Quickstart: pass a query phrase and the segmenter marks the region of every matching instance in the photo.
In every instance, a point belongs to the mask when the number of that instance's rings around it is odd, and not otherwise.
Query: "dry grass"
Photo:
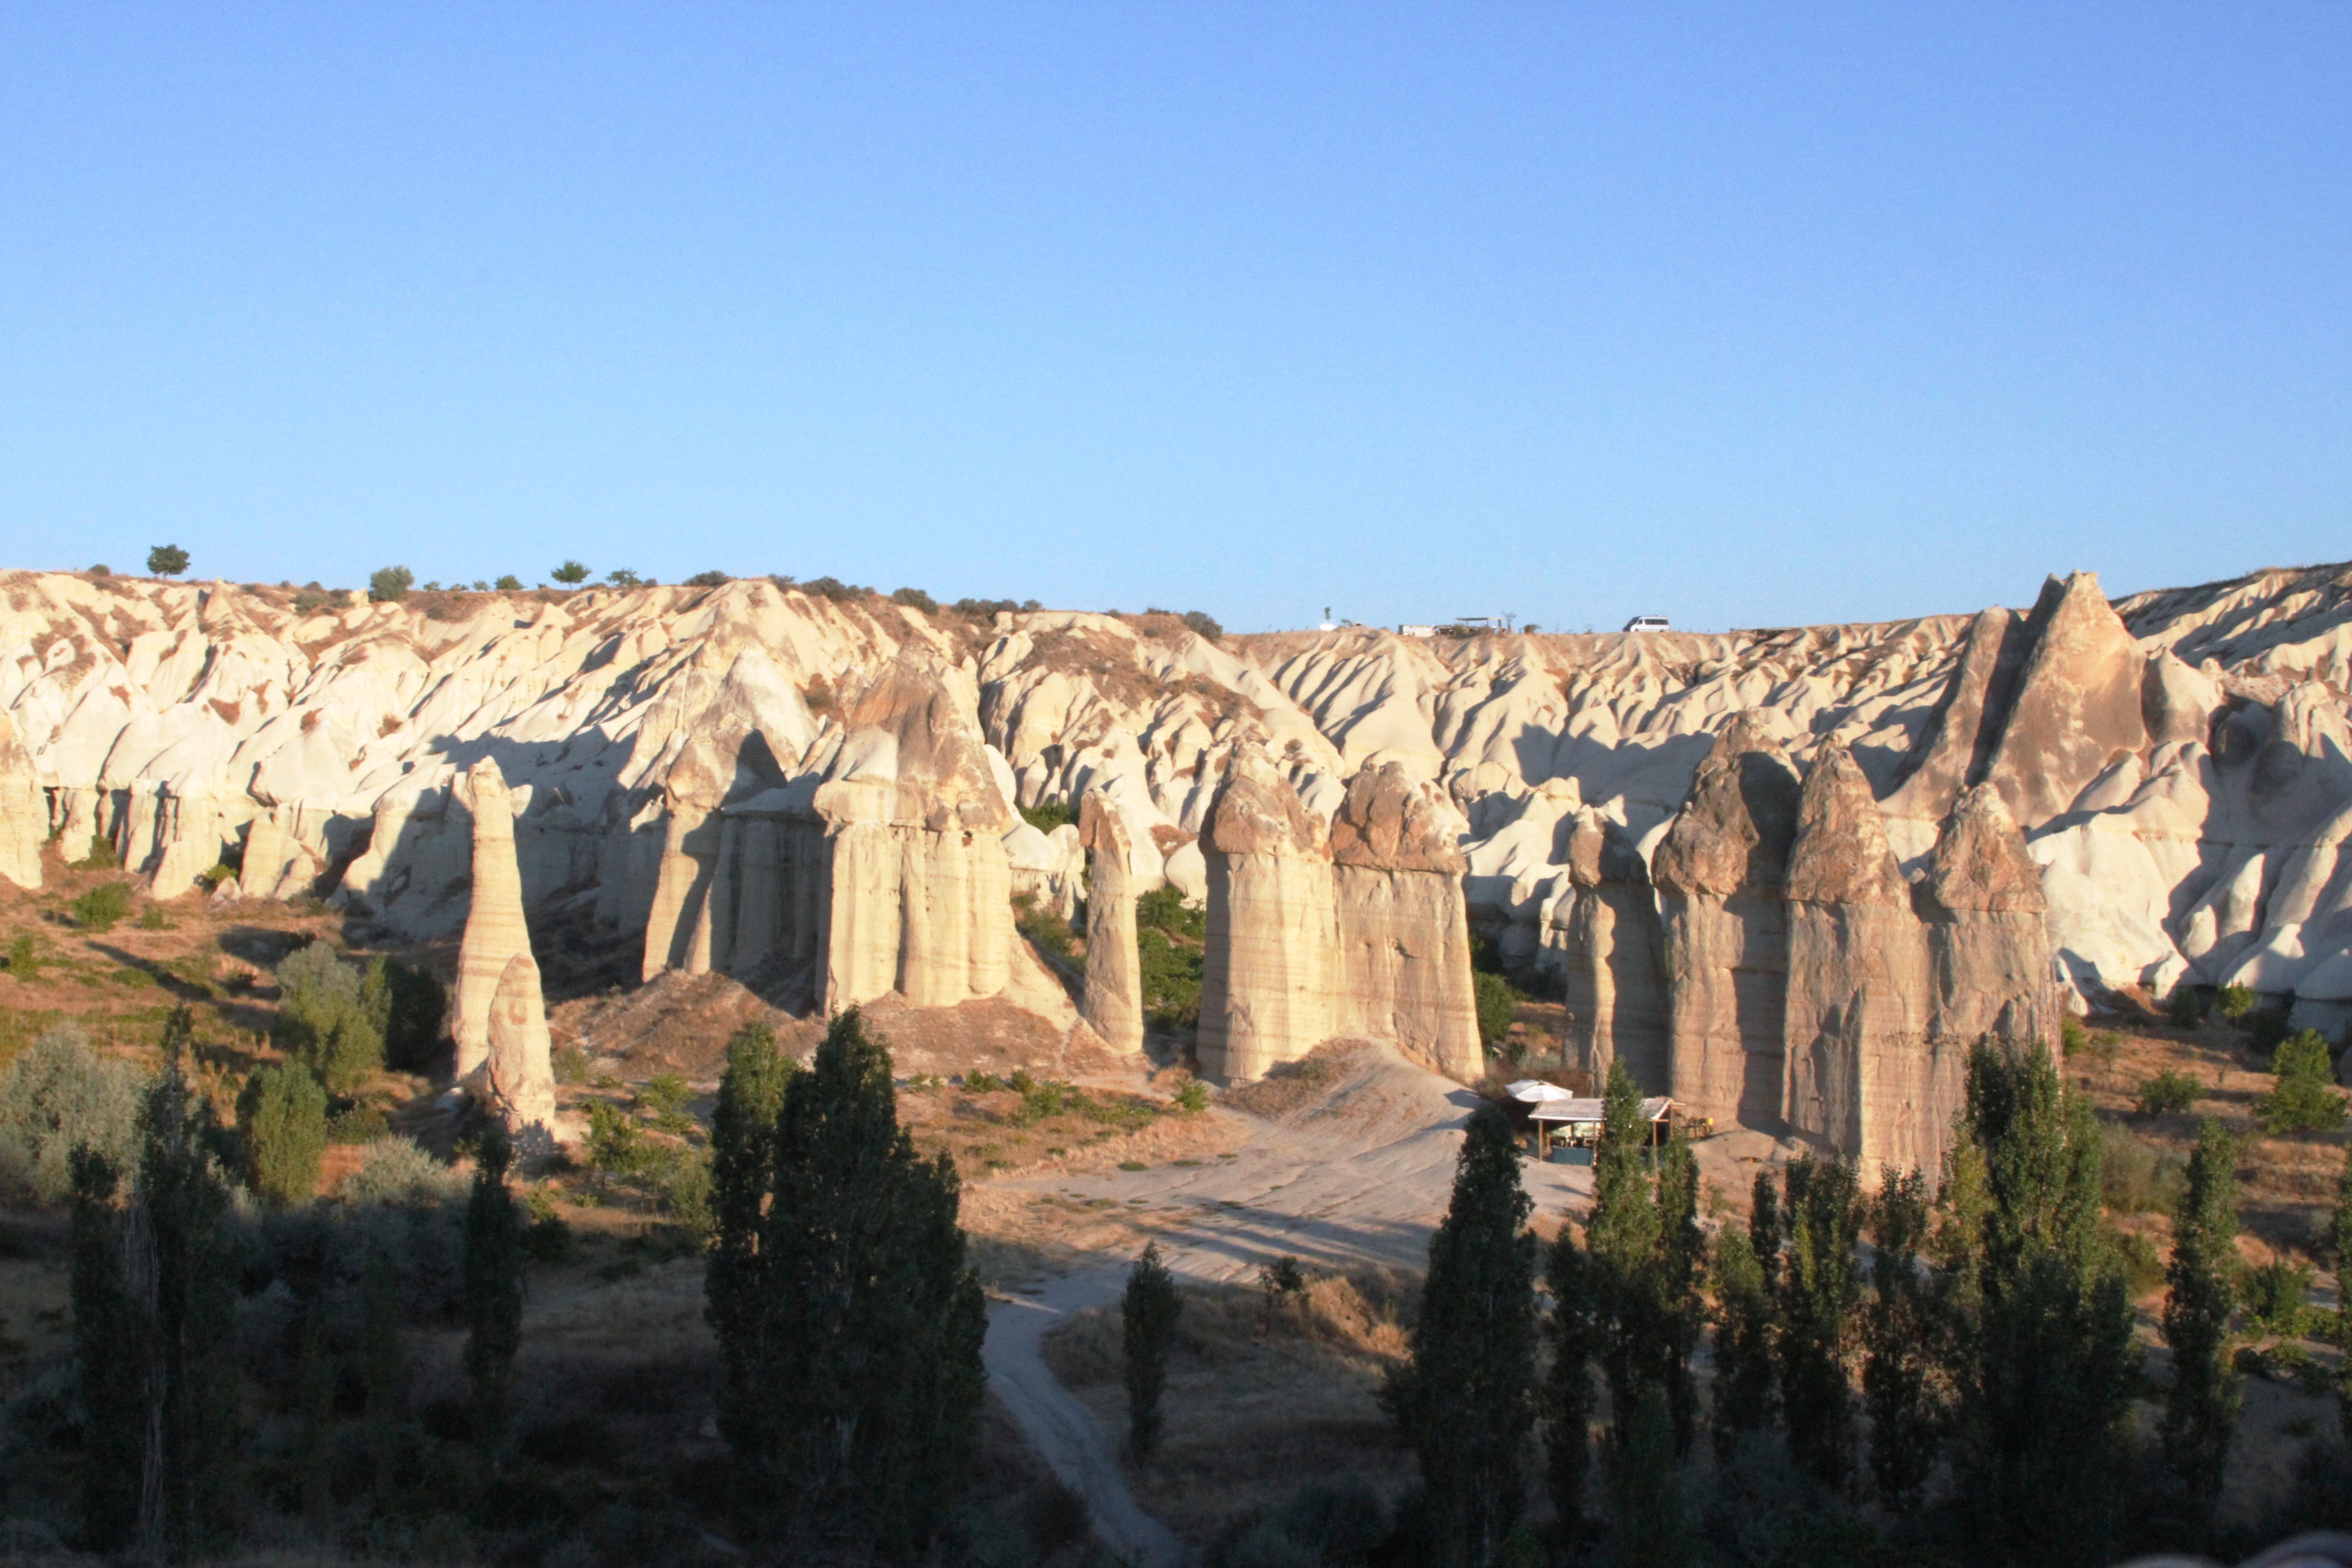
[[[1269,1314],[1263,1294],[1246,1289],[1187,1287],[1170,1365],[1164,1445],[1147,1466],[1129,1471],[1139,1500],[1192,1542],[1213,1540],[1234,1520],[1286,1499],[1306,1478],[1346,1475],[1392,1495],[1410,1482],[1412,1461],[1375,1399],[1385,1375],[1405,1357],[1405,1317],[1415,1281],[1390,1270],[1314,1277],[1303,1296],[1281,1300]],[[1110,1431],[1122,1432],[1127,1419],[1119,1313],[1114,1306],[1080,1313],[1045,1342],[1048,1366]]]
[[[1356,1058],[1376,1047],[1364,1041],[1341,1040],[1324,1043],[1298,1061],[1276,1065],[1261,1079],[1229,1091],[1221,1103],[1270,1120],[1276,1120],[1318,1099],[1343,1077]]]

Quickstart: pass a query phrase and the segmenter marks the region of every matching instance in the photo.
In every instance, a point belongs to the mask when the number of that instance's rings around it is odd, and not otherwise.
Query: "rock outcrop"
[[[1357,773],[1332,824],[1331,845],[1339,953],[1336,984],[1336,1032],[1392,1042],[1409,1058],[1456,1079],[1475,1080],[1485,1066],[1472,982],[1458,815],[1436,790],[1419,784],[1402,763],[1393,762]]]
[[[519,1148],[528,1152],[547,1152],[554,1142],[556,1105],[551,1040],[539,969],[528,951],[513,954],[499,974],[489,1008],[485,1083],[488,1104],[515,1137]]]
[[[1211,808],[1204,836],[1209,878],[1204,964],[1197,1050],[1203,1071],[1228,1083],[1254,1080],[1276,1065],[1302,1058],[1335,1032],[1334,994],[1339,943],[1328,833],[1269,758],[1253,748],[1236,752]]]
[[[2056,1039],[2058,1021],[2040,877],[1998,787],[1988,783],[1963,795],[1938,837],[1914,900],[1927,922],[1930,967],[1928,1034],[1944,1050],[1958,1047],[1963,1071],[1966,1052],[1979,1043],[2016,1049],[2037,1048]]]
[[[472,839],[470,900],[460,947],[450,1024],[456,1048],[456,1073],[461,1082],[471,1077],[489,1055],[492,1002],[511,962],[519,955],[528,958],[530,948],[516,855],[512,798],[497,762],[485,757],[465,775]]]
[[[1078,831],[1088,862],[1086,931],[1086,976],[1081,1015],[1108,1045],[1123,1054],[1141,1052],[1144,1037],[1141,981],[1136,916],[1137,890],[1129,842],[1123,819],[1100,792],[1084,797]]]
[[[1652,874],[1663,903],[1667,962],[1668,1033],[1673,1097],[1696,1115],[1777,1129],[1782,1109],[1788,969],[1786,868],[1798,822],[1801,782],[1765,714],[1739,714],[1727,726],[1696,772],[1687,800],[1652,859]]]
[[[1906,1168],[1919,1158],[1918,1128],[1940,1089],[1930,1063],[1927,942],[1865,776],[1843,746],[1824,747],[1804,783],[1787,882],[1788,941],[1785,1119],[1791,1131],[1822,1142],[1858,1161],[1867,1182],[1886,1163]]]
[[[15,726],[4,710],[0,711],[0,876],[24,889],[39,889],[43,880],[39,850],[47,835],[47,813],[31,756],[18,738]]]
[[[1569,887],[1559,893],[1549,916],[1562,970],[1570,1054],[1595,1085],[1604,1084],[1612,1063],[1622,1060],[1645,1094],[1668,1094],[1673,1087],[1663,965],[1664,935],[1647,867],[1621,825],[1587,807],[1574,818],[1567,853]]]

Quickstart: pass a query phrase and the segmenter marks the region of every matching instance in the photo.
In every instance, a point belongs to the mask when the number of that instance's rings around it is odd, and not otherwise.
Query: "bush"
[[[2061,1017],[2060,1027],[2062,1058],[2071,1059],[2086,1047],[2088,1037],[2080,1021],[2071,1015],[2065,1015]]]
[[[383,1063],[395,1070],[415,1073],[428,1072],[434,1065],[448,1005],[447,991],[430,971],[381,956],[370,963],[361,985],[362,1005],[383,1041]]]
[[[264,1199],[282,1208],[306,1203],[314,1195],[327,1141],[327,1096],[310,1071],[296,1064],[282,1064],[261,1068],[249,1078],[236,1105],[241,1159],[247,1184]]]
[[[967,597],[957,600],[950,608],[956,614],[972,620],[991,621],[997,613],[1017,613],[1024,608],[1023,605],[1009,599],[992,600]],[[1036,601],[1031,601],[1027,607],[1033,609],[1037,607]]]
[[[334,1094],[350,1094],[384,1065],[384,1039],[363,998],[362,976],[341,962],[332,948],[323,942],[315,942],[282,961],[275,972],[281,992],[279,1018],[275,1036],[279,1050],[305,1066]]]
[[[627,1114],[608,1101],[598,1100],[589,1103],[589,1162],[593,1169],[625,1181],[633,1181],[654,1173],[662,1163],[661,1152]]]
[[[2185,1167],[2181,1158],[2161,1151],[2122,1129],[2110,1129],[2102,1144],[2102,1198],[2107,1208],[2116,1213],[2168,1213],[2176,1206]]]
[[[829,574],[797,585],[800,591],[805,594],[836,603],[853,602],[869,597],[874,591],[869,588],[847,584]],[[793,585],[788,581],[784,586]]]
[[[2283,1339],[2299,1339],[2308,1331],[2315,1315],[2308,1304],[2314,1272],[2308,1264],[2284,1258],[2245,1271],[2241,1295],[2249,1315],[2267,1334]]]
[[[1201,637],[1213,642],[1222,638],[1223,632],[1221,624],[1202,611],[1192,610],[1184,613],[1181,618],[1186,626]]]
[[[65,907],[73,910],[73,921],[84,931],[113,931],[131,910],[131,884],[128,881],[103,881]]]
[[[147,556],[147,568],[151,575],[161,577],[175,576],[187,571],[191,561],[188,552],[174,543],[153,546]],[[97,568],[98,574],[109,574],[104,568]]]
[[[554,1078],[559,1084],[572,1085],[586,1082],[590,1073],[590,1059],[583,1048],[576,1045],[566,1045],[555,1048],[551,1054],[551,1064]]]
[[[1500,975],[1482,972],[1474,973],[1476,1015],[1482,1042],[1488,1050],[1498,1049],[1507,1037],[1516,1016],[1517,999],[1510,985]]]
[[[35,932],[20,931],[12,939],[5,961],[8,973],[17,981],[28,984],[35,982],[45,961],[40,952],[40,939]]]
[[[304,589],[295,595],[292,603],[293,608],[298,615],[308,616],[331,607],[339,608],[343,605],[342,593],[313,589]]]
[[[2256,994],[2250,986],[2243,984],[2230,984],[2221,988],[2217,994],[2216,1008],[2225,1019],[2234,1022],[2242,1020],[2252,1012],[2257,1003]]]
[[[570,587],[584,581],[590,574],[590,568],[575,560],[566,559],[550,573],[551,580]]]
[[[80,859],[68,863],[68,869],[86,871],[106,870],[119,868],[121,862],[114,847],[110,841],[102,836],[94,835],[88,843],[84,856]]]
[[[2186,1029],[2195,1029],[2201,1023],[2203,1011],[2201,995],[2195,986],[2184,981],[2176,984],[2167,999],[2166,1011],[2168,1021],[2176,1026]]]
[[[394,565],[378,569],[370,575],[368,595],[370,603],[399,603],[414,584],[414,574],[404,566]]]
[[[2167,1068],[2142,1083],[2135,1106],[2141,1114],[2154,1116],[2186,1112],[2200,1097],[2200,1088],[2196,1081],[2185,1074]]]
[[[1171,1097],[1171,1104],[1180,1112],[1187,1114],[1198,1113],[1206,1110],[1209,1104],[1209,1095],[1206,1086],[1197,1079],[1183,1083]]]
[[[341,1184],[338,1195],[344,1205],[352,1208],[433,1206],[452,1203],[467,1190],[465,1179],[414,1142],[404,1137],[392,1137],[369,1144],[361,1163]]]
[[[733,581],[730,575],[723,572],[712,570],[696,574],[684,580],[684,584],[690,587],[708,588],[724,585]]]
[[[1138,936],[1139,984],[1144,1013],[1149,1021],[1167,1028],[1191,1028],[1197,1026],[1205,962],[1204,951],[1199,946],[1178,944],[1161,927],[1139,923]]]
[[[499,575],[495,581],[493,586],[496,590],[504,593],[512,593],[520,592],[524,585],[519,577],[510,574]]]
[[[2335,1089],[2332,1054],[2326,1039],[2315,1029],[2307,1029],[2279,1043],[2273,1059],[2275,1088],[2256,1103],[2257,1117],[2265,1131],[2274,1134],[2330,1130],[2342,1125],[2346,1113],[2345,1098]]]
[[[125,1173],[135,1166],[140,1144],[139,1121],[145,1091],[145,1077],[130,1064],[98,1055],[77,1026],[63,1024],[46,1032],[0,1076],[0,1175],[46,1202],[59,1202],[71,1192],[70,1159],[75,1148],[88,1145]]]
[[[1022,818],[1039,831],[1050,834],[1059,826],[1074,822],[1076,815],[1066,801],[1047,801],[1035,805],[1019,808]]]
[[[905,608],[915,609],[927,615],[936,613],[939,607],[935,600],[926,592],[918,588],[902,587],[891,593],[890,602]]]
[[[1137,910],[1138,927],[1157,930],[1173,937],[1197,942],[1205,941],[1205,911],[1191,908],[1184,903],[1182,890],[1171,882],[1139,897]]]

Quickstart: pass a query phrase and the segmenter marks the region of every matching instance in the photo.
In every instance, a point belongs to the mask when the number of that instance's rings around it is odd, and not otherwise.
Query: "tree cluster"
[[[1612,1068],[1590,1214],[1543,1249],[1543,1310],[1532,1287],[1538,1252],[1507,1130],[1491,1111],[1474,1118],[1462,1153],[1451,1212],[1436,1235],[1411,1366],[1391,1380],[1387,1402],[1421,1465],[1433,1562],[1494,1563],[1523,1526],[1520,1477],[1538,1430],[1562,1552],[1641,1564],[1735,1561],[1964,1562],[2019,1568],[2063,1568],[2128,1556],[2126,1545],[2204,1548],[2214,1540],[2212,1509],[2238,1419],[2235,1147],[2215,1121],[2206,1122],[2179,1199],[2162,1330],[2174,1365],[2168,1385],[2152,1391],[2143,1373],[2120,1246],[2101,1205],[2101,1134],[2087,1100],[2066,1090],[2048,1054],[1978,1050],[1934,1198],[1924,1172],[1886,1169],[1868,1194],[1850,1163],[1814,1153],[1756,1179],[1747,1224],[1701,1229],[1696,1160],[1681,1140],[1648,1149],[1633,1081]],[[2164,1409],[2154,1443],[2140,1439],[2130,1408],[2153,1395]],[[1710,1439],[1712,1482],[1702,1488],[1691,1455],[1702,1429]],[[1704,1342],[1714,1368],[1704,1408],[1691,1370]],[[1748,1550],[1760,1518],[1777,1519],[1780,1545]],[[2352,1249],[2352,1170],[2336,1225]],[[2352,1373],[2338,1381],[2352,1434]]]

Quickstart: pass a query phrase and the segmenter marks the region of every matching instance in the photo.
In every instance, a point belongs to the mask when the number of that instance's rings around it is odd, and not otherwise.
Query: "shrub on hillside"
[[[370,1143],[359,1167],[343,1180],[337,1195],[348,1208],[394,1207],[447,1204],[455,1201],[467,1189],[464,1178],[410,1139],[393,1136]]]
[[[858,601],[871,596],[874,591],[870,588],[848,584],[829,574],[797,585],[800,592],[837,603]]]
[[[1024,820],[1042,832],[1050,834],[1057,827],[1074,821],[1076,816],[1068,803],[1061,801],[1045,801],[1035,805],[1018,808]]]
[[[190,557],[185,550],[174,544],[163,544],[152,547],[147,558],[148,572],[152,575],[160,577],[176,576],[187,571],[190,563]]]
[[[2231,984],[2221,987],[2216,997],[2216,1008],[2225,1019],[2234,1022],[2241,1021],[2252,1012],[2257,1003],[2257,995],[2250,986],[2243,984]]]
[[[2256,1102],[2257,1116],[2265,1131],[2274,1134],[2311,1131],[2327,1131],[2341,1126],[2347,1114],[2344,1097],[2335,1089],[2332,1054],[2325,1038],[2315,1029],[2306,1029],[2281,1042],[2273,1054],[2272,1069],[2275,1079],[2273,1089]]]
[[[723,572],[712,570],[696,574],[684,580],[684,584],[690,587],[706,588],[724,585],[733,580],[730,575]]]
[[[504,593],[514,593],[522,591],[524,585],[519,577],[511,574],[502,574],[496,579],[493,585],[496,590]]]
[[[1213,642],[1222,638],[1223,632],[1221,624],[1202,611],[1192,610],[1184,613],[1181,618],[1186,626],[1197,635]]]
[[[2197,987],[2185,980],[2175,984],[2166,1002],[2165,1007],[2168,1019],[2176,1027],[2193,1029],[2201,1023],[2203,1013],[2202,999]]]
[[[131,1065],[99,1055],[78,1027],[65,1024],[47,1030],[0,1076],[0,1177],[47,1202],[60,1202],[71,1190],[71,1155],[85,1144],[107,1158],[121,1172],[132,1168],[138,1156],[140,1115],[145,1089],[145,1078]]]
[[[1499,975],[1489,973],[1474,973],[1476,1014],[1482,1042],[1489,1051],[1498,1049],[1507,1038],[1515,1017],[1517,999],[1509,984]]]
[[[41,939],[33,931],[19,931],[11,941],[5,962],[7,973],[16,980],[28,984],[35,982],[45,961],[41,952]]]
[[[247,1080],[236,1104],[241,1161],[247,1185],[267,1201],[282,1208],[307,1203],[315,1193],[327,1140],[327,1094],[308,1068],[298,1064],[284,1063],[258,1068]]]
[[[936,613],[940,607],[932,596],[923,590],[912,587],[902,587],[891,593],[890,599],[893,604],[927,614]]]
[[[76,921],[84,930],[100,933],[110,931],[128,915],[131,902],[131,888],[127,882],[109,882],[89,889],[72,901],[68,907]]]
[[[370,575],[368,596],[371,603],[398,603],[413,586],[415,580],[413,573],[404,566],[393,565],[378,569]]]
[[[315,942],[285,959],[275,971],[281,993],[276,1041],[282,1053],[309,1068],[331,1092],[348,1095],[384,1065],[384,1040],[362,997],[362,980],[325,942]]]
[[[68,868],[82,871],[106,870],[119,868],[120,858],[111,842],[103,836],[94,834],[88,843],[84,856],[79,859],[69,863]]]
[[[2196,1080],[2185,1074],[2168,1068],[2158,1072],[2141,1085],[2135,1108],[2145,1116],[2179,1114],[2189,1110],[2199,1097],[2199,1087]]]

